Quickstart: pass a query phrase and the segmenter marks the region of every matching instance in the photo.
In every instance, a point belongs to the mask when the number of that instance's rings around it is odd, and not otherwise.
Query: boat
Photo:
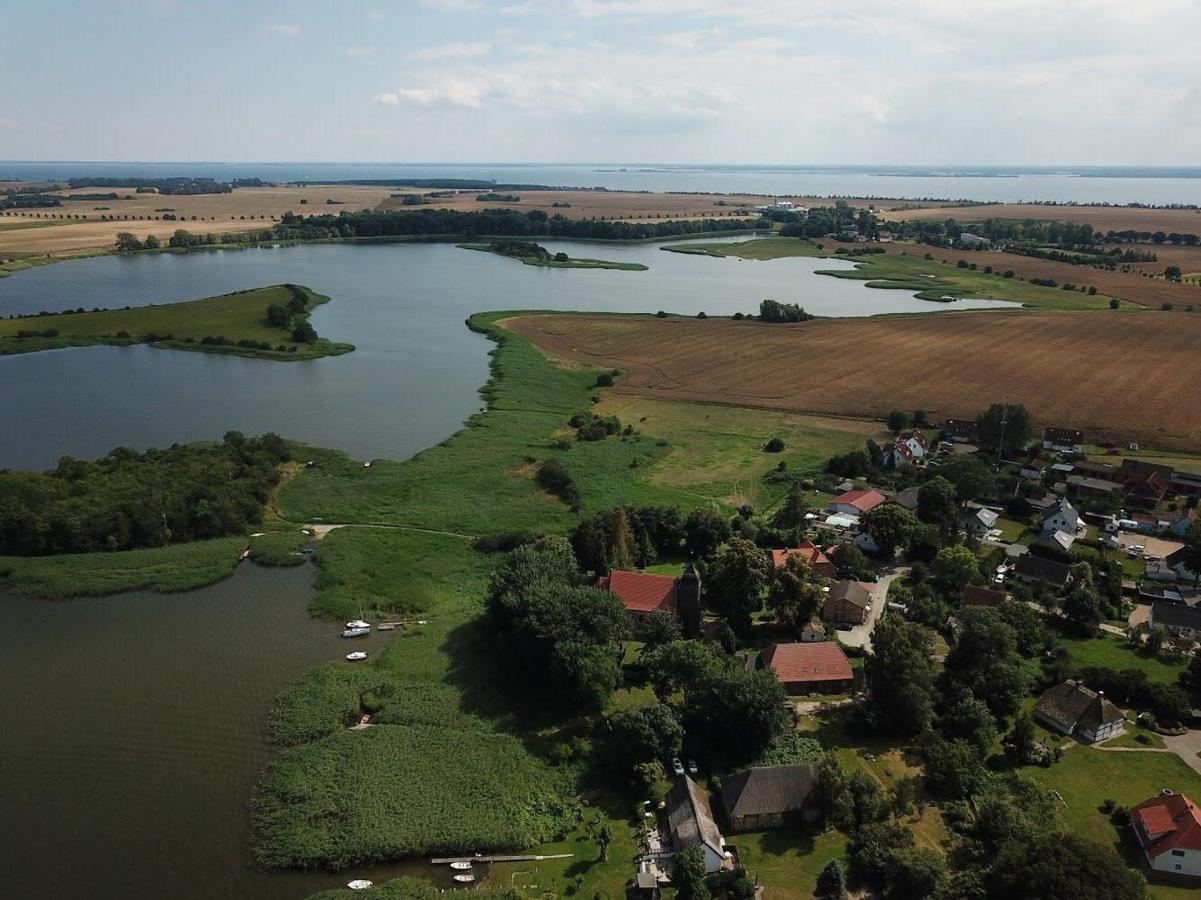
[[[461,871],[469,871],[472,867],[472,863],[469,861],[457,861],[450,864],[450,869]]]
[[[382,631],[388,631],[396,629],[396,625],[391,623],[382,623],[377,626],[377,630]]]
[[[476,882],[476,876],[473,874],[467,873],[465,874],[458,874],[453,876],[453,881],[464,884]]]
[[[375,886],[371,880],[363,879],[356,879],[348,882],[346,887],[351,890],[364,890]]]
[[[251,552],[249,547],[247,547],[240,556],[240,560],[245,560],[249,558]]]
[[[369,635],[371,630],[370,627],[362,627],[360,628],[347,628],[341,633],[341,637],[346,638],[354,638]]]
[[[366,659],[368,655],[366,652],[360,651],[352,652],[346,655],[345,659],[349,661],[360,661]]]
[[[358,619],[347,622],[344,626],[348,629],[370,628],[370,623],[367,622],[361,619]]]

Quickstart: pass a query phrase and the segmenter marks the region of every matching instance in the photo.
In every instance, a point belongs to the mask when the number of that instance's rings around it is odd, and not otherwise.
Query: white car
[[[687,770],[690,776],[695,776],[698,772],[698,768],[697,764],[694,760],[690,759],[687,763]]]
[[[671,760],[671,764],[673,772],[676,776],[683,776],[685,773],[685,769],[679,757],[673,757]]]

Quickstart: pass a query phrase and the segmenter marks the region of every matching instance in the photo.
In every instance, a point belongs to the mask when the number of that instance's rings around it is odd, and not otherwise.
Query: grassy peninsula
[[[856,264],[853,269],[819,270],[817,274],[868,282],[867,287],[911,291],[920,299],[936,302],[950,302],[964,298],[1006,300],[1031,308],[1055,310],[1108,310],[1110,297],[1099,294],[1088,295],[1034,284],[998,271],[984,271],[966,262],[964,267],[935,259],[918,245],[908,246],[902,252],[876,243],[869,252],[863,245],[828,242],[822,244],[791,237],[772,237],[725,244],[666,245],[660,249],[671,252],[762,261],[790,257],[808,257],[842,259]],[[1123,301],[1123,308],[1137,309],[1139,305]]]
[[[488,252],[518,260],[527,265],[554,268],[567,268],[610,269],[632,271],[646,271],[648,267],[639,263],[626,263],[586,258],[572,258],[563,253],[552,254],[539,244],[530,241],[510,240],[502,240],[489,243],[467,243],[455,245],[462,249]]]
[[[201,351],[277,360],[313,359],[353,351],[352,344],[334,342],[318,336],[309,322],[311,311],[331,299],[299,285],[281,284],[192,301],[133,308],[72,312],[0,320],[0,355],[31,352],[75,346],[148,344],[157,348]]]

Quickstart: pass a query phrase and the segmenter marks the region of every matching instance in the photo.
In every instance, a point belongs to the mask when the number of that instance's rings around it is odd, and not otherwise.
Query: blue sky
[[[410,0],[240,0],[0,0],[0,159],[307,161],[422,161],[1076,164],[1197,164],[1201,159],[1201,57],[1201,3],[1196,0],[908,0]]]

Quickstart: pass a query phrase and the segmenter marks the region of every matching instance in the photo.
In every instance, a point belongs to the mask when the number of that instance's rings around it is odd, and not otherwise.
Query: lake
[[[447,244],[320,245],[103,257],[65,262],[0,279],[0,315],[75,308],[134,306],[199,298],[279,282],[302,283],[334,299],[314,312],[312,321],[321,335],[357,345],[355,353],[321,360],[285,363],[194,352],[163,351],[144,346],[77,348],[0,358],[0,422],[12,424],[0,432],[0,467],[47,468],[63,455],[92,459],[117,446],[145,447],[219,437],[230,428],[253,434],[272,431],[317,445],[341,448],[357,458],[405,458],[448,437],[480,404],[478,390],[488,378],[487,341],[462,324],[472,312],[499,309],[534,309],[727,314],[754,311],[765,297],[798,304],[821,316],[850,316],[1004,306],[992,301],[966,300],[947,305],[922,301],[903,291],[869,289],[861,282],[814,275],[815,269],[849,267],[844,261],[803,258],[750,261],[663,252],[657,244],[543,242],[551,252],[648,264],[646,272],[544,268]]]

